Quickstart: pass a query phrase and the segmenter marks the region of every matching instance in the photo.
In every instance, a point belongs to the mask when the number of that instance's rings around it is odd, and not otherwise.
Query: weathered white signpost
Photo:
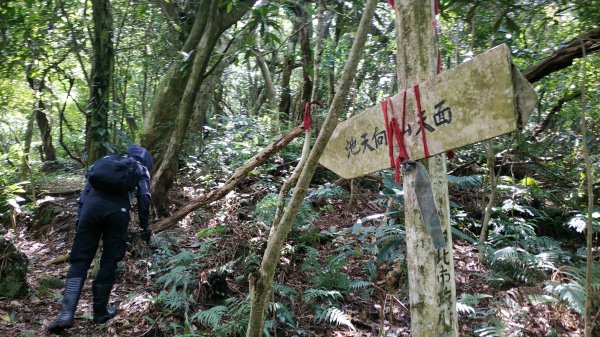
[[[405,84],[403,90],[380,106],[374,106],[337,126],[319,162],[344,178],[353,178],[388,168],[402,160],[429,158],[422,161],[430,176],[434,202],[443,234],[442,248],[436,249],[424,223],[417,196],[421,192],[414,170],[404,175],[403,186],[405,193],[405,219],[411,317],[411,336],[419,337],[457,336],[456,295],[446,171],[446,151],[511,132],[517,129],[527,121],[527,117],[537,100],[535,92],[512,64],[508,46],[501,45],[469,61],[436,76],[438,63],[436,34],[432,26],[434,22],[434,1],[403,0],[395,2],[397,45],[397,67],[399,83]]]
[[[333,134],[319,162],[342,177],[349,179],[385,169],[390,168],[388,134],[382,106],[387,106],[388,125],[394,114],[401,126],[403,113],[405,118],[404,142],[409,159],[416,160],[426,158],[424,138],[430,157],[459,147],[475,143],[517,130],[526,121],[528,113],[534,106],[537,100],[535,92],[512,64],[509,50],[506,45],[500,45],[468,61],[419,84],[418,89],[422,114],[421,120],[417,112],[415,90],[414,85],[379,105],[368,108],[363,112],[339,124]],[[394,146],[394,157],[399,156],[399,148]],[[406,100],[406,109],[402,108]]]

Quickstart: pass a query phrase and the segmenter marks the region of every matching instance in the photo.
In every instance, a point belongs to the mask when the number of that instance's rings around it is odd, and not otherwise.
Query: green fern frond
[[[189,266],[196,262],[198,258],[198,257],[195,253],[190,250],[186,249],[183,249],[177,254],[170,258],[169,261],[172,265],[177,266]]]
[[[314,323],[318,323],[325,322],[348,327],[350,330],[355,331],[356,329],[352,323],[350,316],[345,313],[339,309],[334,307],[330,307],[323,310],[318,311],[313,318]]]
[[[505,332],[506,326],[501,320],[494,316],[493,316],[488,319],[488,322],[490,325],[477,328],[474,331],[477,337],[496,337],[505,336]]]
[[[186,266],[176,266],[167,273],[159,277],[155,282],[159,284],[163,284],[163,289],[167,289],[170,285],[174,288],[178,286],[187,286],[191,281],[191,275],[189,271]]]
[[[467,314],[465,315],[475,314],[475,312],[476,312],[474,308],[470,306],[460,302],[457,302],[456,305],[457,312],[460,314]]]
[[[317,301],[322,302],[326,300],[341,300],[343,297],[339,291],[318,289],[311,288],[307,290],[303,293],[303,298],[306,303],[313,303]]]
[[[468,189],[475,188],[482,186],[484,180],[482,175],[464,176],[460,177],[458,176],[448,175],[448,185],[455,187]]]
[[[367,281],[363,280],[354,280],[356,281],[352,281],[349,286],[349,289],[353,290],[357,290],[371,287],[372,286],[372,282]]]
[[[476,336],[481,337],[499,337],[503,336],[503,332],[504,330],[505,329],[494,326],[484,326],[486,327],[482,327],[475,329],[474,333],[475,332]]]
[[[181,310],[187,307],[189,303],[194,303],[193,299],[191,298],[184,292],[177,291],[175,288],[171,288],[169,292],[162,290],[157,297],[157,301],[163,305],[166,308],[170,310]]]
[[[514,261],[519,259],[519,253],[523,250],[517,247],[508,246],[494,251],[492,260],[492,264],[493,264],[499,261]]]
[[[552,304],[556,303],[559,301],[557,299],[551,296],[540,294],[531,294],[527,296],[527,300],[533,305]]]
[[[579,313],[583,313],[585,300],[585,288],[577,282],[568,282],[570,283],[561,284],[551,283],[545,286],[544,290],[553,295],[557,297],[561,300],[567,303],[569,307]]]
[[[272,193],[267,195],[257,204],[255,209],[252,214],[255,220],[262,223],[269,224],[273,223],[273,218],[275,214],[275,211],[279,202],[279,195]],[[317,218],[317,212],[314,210],[309,202],[305,200],[300,206],[296,217],[293,224],[293,229],[303,225],[312,223]],[[286,198],[286,204],[290,199]]]
[[[493,297],[491,295],[483,294],[472,294],[462,293],[457,301],[457,309],[458,313],[468,315],[472,317],[483,314],[483,313],[475,308],[483,299],[489,298]]]
[[[223,316],[227,313],[228,309],[226,306],[220,305],[219,306],[215,306],[203,311],[200,311],[194,314],[190,319],[193,321],[198,321],[201,325],[209,326],[214,329],[220,325],[222,321]]]
[[[299,293],[297,290],[291,287],[282,284],[276,283],[273,284],[273,289],[274,293],[286,298],[288,298],[293,301]]]
[[[342,291],[346,291],[349,289],[350,281],[347,275],[335,269],[326,268],[323,272],[319,273],[314,279],[314,286],[325,289],[332,289]]]
[[[459,298],[458,301],[468,306],[474,306],[478,305],[481,301],[482,299],[491,298],[492,298],[492,296],[487,294],[474,294],[462,293]]]
[[[334,185],[330,183],[326,183],[326,184],[318,186],[318,188],[314,189],[309,189],[307,193],[306,199],[313,201],[321,201],[327,199],[340,199],[348,197],[348,192],[343,188],[339,186]]]

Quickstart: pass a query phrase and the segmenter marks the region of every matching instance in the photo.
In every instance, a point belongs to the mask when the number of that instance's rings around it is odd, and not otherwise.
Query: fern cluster
[[[233,298],[229,298],[224,301],[223,305],[217,305],[205,310],[198,311],[190,317],[190,321],[196,321],[201,324],[210,328],[215,336],[241,336],[245,335],[250,311],[250,303],[245,299]]]
[[[270,193],[258,202],[255,209],[252,214],[255,221],[263,224],[269,226],[273,223],[273,219],[275,215],[275,211],[279,201],[278,194]],[[310,203],[305,201],[301,205],[292,227],[296,229],[310,224],[317,218],[317,212],[312,207]],[[289,202],[289,198],[287,198],[285,203]]]
[[[174,315],[182,315],[184,319],[183,326],[172,322],[170,326],[174,334],[179,330],[186,332],[193,331],[187,318],[191,307],[196,303],[192,289],[197,289],[199,284],[197,275],[200,269],[205,265],[200,262],[210,254],[216,239],[209,240],[205,240],[200,246],[193,250],[187,249],[179,249],[178,244],[173,238],[161,233],[156,236],[156,242],[160,248],[156,255],[158,262],[154,268],[153,273],[159,275],[154,282],[162,288],[156,298],[156,302]]]

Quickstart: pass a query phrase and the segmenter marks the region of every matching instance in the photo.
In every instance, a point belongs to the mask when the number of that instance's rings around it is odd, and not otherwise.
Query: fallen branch
[[[572,64],[574,59],[583,57],[584,53],[589,54],[600,51],[600,25],[572,40],[539,63],[526,70],[523,75],[531,83],[533,83],[552,73],[568,67]]]
[[[151,226],[153,232],[159,232],[172,227],[179,221],[193,211],[204,205],[208,204],[223,197],[236,187],[247,175],[251,171],[255,168],[261,165],[269,158],[290,143],[294,139],[298,137],[304,132],[302,126],[298,126],[265,148],[249,160],[241,167],[219,188],[190,201],[184,206],[175,211],[170,217],[159,221]]]

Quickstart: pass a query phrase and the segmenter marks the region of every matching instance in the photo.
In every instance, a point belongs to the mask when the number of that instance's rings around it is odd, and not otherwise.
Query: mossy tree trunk
[[[153,201],[159,209],[165,210],[168,202],[167,193],[171,186],[177,172],[179,155],[190,123],[198,91],[203,82],[209,59],[218,40],[222,33],[236,22],[252,7],[256,0],[244,0],[236,3],[235,7],[227,14],[226,6],[219,6],[220,1],[203,1],[199,3],[196,11],[197,15],[190,31],[181,50],[181,54],[189,56],[173,63],[163,79],[154,99],[150,112],[145,120],[141,135],[141,145],[149,149],[155,158],[155,169],[153,173],[152,182]]]
[[[112,39],[113,31],[113,21],[109,0],[93,0],[92,2],[94,29],[93,34],[93,57],[91,79],[90,95],[86,112],[86,148],[88,156],[87,161],[89,166],[97,159],[103,156],[107,153],[109,144],[108,116],[110,109],[110,96],[114,67],[114,51]]]
[[[247,332],[247,336],[259,337],[263,335],[265,313],[272,291],[272,284],[282,248],[306,193],[326,144],[338,123],[338,117],[347,98],[350,86],[355,76],[357,66],[365,44],[367,31],[377,3],[377,0],[369,0],[366,5],[352,48],[326,119],[301,173],[290,201],[282,216],[280,221],[271,228],[266,249],[264,253],[260,269],[250,275],[250,285],[251,309]]]
[[[405,219],[411,319],[411,335],[415,337],[446,336],[457,336],[456,290],[455,285],[451,229],[450,224],[448,190],[446,172],[446,154],[441,154],[422,161],[429,173],[431,179],[434,197],[446,240],[446,247],[442,249],[434,249],[431,238],[423,222],[415,193],[415,175],[404,176],[405,206]],[[437,42],[432,24],[434,20],[434,1],[404,0],[395,2],[396,19],[397,61],[398,82],[401,90],[409,89],[414,85],[435,76],[437,67]]]

